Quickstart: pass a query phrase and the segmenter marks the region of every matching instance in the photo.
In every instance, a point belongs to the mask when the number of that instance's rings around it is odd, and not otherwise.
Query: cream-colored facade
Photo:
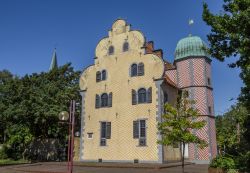
[[[166,65],[162,58],[155,53],[148,53],[145,46],[146,42],[144,35],[139,31],[131,30],[129,25],[123,20],[116,20],[113,24],[111,29],[108,33],[108,37],[103,38],[96,46],[94,64],[86,68],[83,72],[80,79],[80,84],[82,99],[82,114],[81,123],[82,125],[80,143],[80,161],[97,161],[101,159],[104,163],[105,161],[134,162],[135,158],[140,162],[153,162],[162,163],[167,157],[164,153],[164,149],[161,145],[157,144],[157,140],[161,138],[157,130],[157,124],[161,119],[164,92],[168,93],[168,102],[175,103],[177,90],[175,86],[168,83],[164,76],[165,67]],[[152,87],[152,99],[151,103],[143,103],[132,105],[132,90],[138,91],[141,87],[147,89]],[[146,146],[139,146],[139,139],[133,138],[133,122],[137,120],[146,120]],[[104,93],[112,93],[112,106],[95,108],[96,96]],[[101,146],[101,122],[111,122],[111,135],[110,139],[106,139],[106,146]],[[144,75],[131,77],[131,64],[144,63]],[[96,72],[106,70],[107,76],[105,80],[96,83]],[[123,46],[126,41],[129,44],[127,52],[123,50]],[[112,55],[108,52],[111,45],[114,49]]]

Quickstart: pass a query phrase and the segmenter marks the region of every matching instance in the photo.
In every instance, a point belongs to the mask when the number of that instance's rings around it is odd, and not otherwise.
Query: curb
[[[111,163],[74,163],[74,166],[79,167],[88,167],[105,168],[119,168],[124,169],[128,168],[141,169],[154,169],[158,170],[161,169],[174,167],[178,167],[182,165],[181,162],[177,162],[179,163],[160,164],[159,165],[149,164],[131,164]],[[64,172],[54,171],[50,171],[30,170],[25,169],[24,167],[30,166],[43,165],[43,166],[50,165],[54,165],[59,167],[62,166],[67,166],[67,163],[62,163],[58,162],[58,164],[56,163],[48,163],[48,162],[44,164],[43,163],[39,163],[27,165],[25,165],[18,167],[14,168],[14,170],[19,172],[36,173],[66,173]],[[187,162],[183,164],[186,165],[184,166],[195,164],[193,163]]]

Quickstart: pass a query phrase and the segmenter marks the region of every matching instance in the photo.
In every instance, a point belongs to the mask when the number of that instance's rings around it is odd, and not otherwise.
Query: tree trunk
[[[182,173],[184,173],[184,161],[185,147],[185,143],[183,141],[182,144],[183,148],[182,153]]]
[[[22,154],[22,159],[25,160],[25,158],[26,160],[25,155],[28,149],[25,147],[24,146],[25,149]]]

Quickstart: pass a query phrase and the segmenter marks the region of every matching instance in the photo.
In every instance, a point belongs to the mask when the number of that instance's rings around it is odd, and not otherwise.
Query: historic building
[[[80,147],[80,161],[119,162],[160,163],[176,160],[180,158],[178,146],[167,147],[157,144],[157,140],[161,139],[161,136],[157,129],[157,123],[161,121],[161,116],[163,113],[163,106],[165,102],[175,105],[177,94],[179,90],[187,90],[191,99],[196,100],[196,107],[200,110],[200,115],[199,119],[205,120],[207,123],[203,129],[192,132],[194,133],[207,141],[208,146],[203,149],[198,148],[196,145],[190,144],[186,147],[185,156],[189,161],[200,163],[208,163],[212,158],[216,156],[216,145],[214,112],[211,73],[211,61],[204,48],[205,44],[198,36],[191,36],[181,39],[177,44],[174,63],[172,64],[163,59],[163,52],[161,49],[155,50],[153,42],[147,42],[142,32],[133,29],[123,20],[119,19],[114,22],[108,36],[100,40],[96,47],[95,53],[94,64],[87,67],[83,72],[80,78],[80,84],[82,100],[81,128]]]

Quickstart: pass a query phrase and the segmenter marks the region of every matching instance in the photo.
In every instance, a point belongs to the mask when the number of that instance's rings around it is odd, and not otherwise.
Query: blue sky
[[[210,29],[202,20],[202,0],[180,0],[170,1],[156,0],[152,1],[146,0],[88,0],[90,1],[76,0],[72,1],[68,0],[1,0],[0,3],[0,70],[6,69],[19,76],[36,72],[47,71],[49,67],[53,50],[56,46],[59,66],[71,61],[76,70],[81,70],[94,62],[94,53],[95,47],[100,39],[106,36],[114,20],[121,18],[125,19],[132,25],[132,29],[137,29],[142,31],[145,35],[147,40],[154,40],[156,50],[160,48],[164,50],[164,58],[169,61],[173,62],[175,48],[178,41],[189,34],[200,36],[207,43],[206,35]],[[215,105],[215,112],[218,114],[225,112],[236,100],[228,101],[232,98],[237,98],[240,92],[240,87],[243,85],[239,77],[239,69],[231,69],[226,65],[236,59],[232,58],[222,63],[213,58],[213,65],[212,69]],[[222,0],[206,0],[212,12],[218,13],[221,9],[222,4]],[[190,28],[188,25],[188,18],[194,19],[194,25]]]

